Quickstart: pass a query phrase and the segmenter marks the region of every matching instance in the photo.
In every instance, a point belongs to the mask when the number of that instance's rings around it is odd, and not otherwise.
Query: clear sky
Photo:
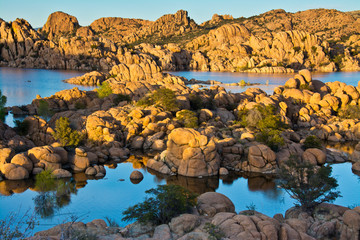
[[[155,20],[165,14],[174,13],[180,9],[188,10],[189,14],[197,23],[201,23],[210,19],[214,13],[223,14],[230,14],[236,17],[248,17],[262,13],[273,9],[277,9],[281,8],[289,12],[295,12],[309,9],[320,8],[330,8],[345,11],[360,10],[360,0],[304,0],[300,1],[286,0],[245,0],[178,0],[174,1],[164,0],[68,0],[0,0],[0,17],[6,21],[12,21],[18,18],[23,18],[30,22],[33,27],[40,27],[44,25],[48,17],[52,12],[59,11],[65,12],[76,17],[82,26],[88,25],[93,21],[101,17],[114,17],[137,18],[151,20]]]

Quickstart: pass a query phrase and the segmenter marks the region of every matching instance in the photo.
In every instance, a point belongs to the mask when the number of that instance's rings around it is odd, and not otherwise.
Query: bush
[[[28,210],[23,216],[19,216],[19,214],[18,213],[10,212],[4,219],[0,219],[0,236],[2,240],[22,239],[26,239],[30,237],[36,225],[38,225],[37,219],[35,218],[34,214],[29,214]]]
[[[256,140],[263,143],[269,147],[274,151],[276,152],[280,150],[280,147],[284,145],[285,143],[284,139],[281,135],[282,131],[281,130],[273,129],[262,129],[256,136]]]
[[[124,221],[136,220],[145,223],[149,222],[157,225],[161,224],[165,224],[169,223],[171,219],[181,214],[191,212],[192,208],[196,203],[196,196],[184,188],[180,186],[176,185],[159,185],[157,188],[148,190],[144,193],[146,193],[154,196],[152,197],[146,198],[144,202],[135,205],[130,207],[123,212],[124,217],[121,219]]]
[[[48,121],[51,117],[53,114],[54,113],[50,110],[49,105],[49,103],[43,99],[39,101],[38,115],[44,119],[46,121]]]
[[[2,94],[1,89],[0,91],[0,120],[2,121],[6,120],[5,119],[6,112],[5,105],[7,101],[7,97],[3,95]]]
[[[78,131],[71,129],[69,119],[65,117],[60,117],[56,122],[55,132],[53,134],[54,138],[59,141],[63,146],[67,146],[74,147],[78,145],[82,138],[81,134]]]
[[[196,110],[198,110],[204,108],[204,104],[200,96],[195,94],[191,94],[188,96],[190,103],[190,105],[191,109]]]
[[[215,225],[211,223],[207,222],[204,226],[204,230],[209,234],[209,239],[212,240],[219,240],[224,238],[225,236],[225,235],[218,226]]]
[[[86,103],[81,101],[77,101],[75,104],[75,108],[78,109],[85,109],[86,107]]]
[[[128,103],[131,102],[131,97],[129,95],[117,94],[114,100],[114,104],[117,105],[121,102],[123,101],[127,101]]]
[[[322,148],[322,144],[320,139],[317,137],[313,135],[309,135],[311,136],[307,136],[304,142],[304,149],[312,148],[316,148],[320,149]]]
[[[332,168],[329,166],[316,167],[308,163],[302,162],[301,161],[298,156],[292,155],[288,161],[282,166],[280,168],[278,173],[281,180],[280,185],[293,198],[298,202],[295,206],[299,206],[306,211],[311,211],[319,204],[325,202],[331,202],[340,196],[340,192],[333,190],[338,187],[337,180],[331,176]]]
[[[154,105],[158,107],[162,107],[165,111],[175,111],[179,109],[178,103],[177,103],[175,94],[172,90],[164,88],[155,91],[150,95],[144,97],[137,102],[137,106],[147,107],[148,106]]]
[[[104,81],[97,90],[98,97],[100,98],[104,98],[110,95],[111,93],[112,95],[112,90],[110,85],[109,82]]]
[[[21,120],[14,120],[15,128],[14,128],[17,133],[22,136],[24,136],[28,134],[30,126],[30,122],[27,120],[19,121]]]
[[[346,107],[339,110],[338,115],[340,118],[347,119],[360,119],[360,106],[356,105],[350,105]]]
[[[198,126],[198,119],[195,112],[188,110],[182,110],[176,113],[176,118],[185,126],[183,127],[190,128],[197,128]]]

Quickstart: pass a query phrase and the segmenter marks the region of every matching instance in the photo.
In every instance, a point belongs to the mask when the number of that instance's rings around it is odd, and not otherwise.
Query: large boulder
[[[33,162],[23,153],[21,153],[16,155],[11,159],[11,163],[15,164],[16,165],[24,167],[29,173],[32,172],[33,166]]]
[[[59,11],[53,13],[49,15],[47,21],[43,27],[42,30],[48,34],[48,38],[51,40],[55,38],[61,34],[74,33],[80,26],[76,17],[70,15]]]
[[[303,161],[309,163],[313,165],[321,165],[325,164],[326,160],[326,152],[325,154],[322,150],[315,148],[308,148],[310,149],[306,149],[306,150],[302,155],[302,157]]]
[[[29,172],[23,167],[12,163],[8,163],[3,165],[2,165],[0,170],[4,175],[6,179],[11,180],[21,180],[29,178]]]
[[[256,144],[251,146],[250,146],[248,150],[248,161],[244,161],[241,168],[243,171],[254,172],[275,172],[276,168],[276,156],[275,152],[271,150],[268,146],[261,144]]]
[[[200,214],[207,215],[211,217],[220,212],[226,212],[235,213],[235,207],[233,203],[229,198],[224,195],[220,193],[212,192],[207,192],[202,194],[198,197],[197,204],[197,208]]]
[[[10,162],[14,155],[15,157],[15,151],[13,149],[9,148],[2,148],[4,149],[0,149],[0,165],[7,163],[11,163]]]
[[[164,160],[170,169],[175,168],[180,175],[193,177],[200,176],[210,176],[217,175],[220,167],[220,158],[217,152],[216,146],[214,141],[206,136],[201,134],[194,129],[184,128],[176,128],[168,136],[167,148]]]

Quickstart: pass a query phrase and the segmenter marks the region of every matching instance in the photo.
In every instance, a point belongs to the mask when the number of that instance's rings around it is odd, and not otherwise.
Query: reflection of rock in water
[[[10,196],[11,195],[14,193],[21,193],[27,190],[28,188],[33,187],[34,183],[35,182],[31,179],[27,179],[29,180],[5,180],[0,182],[0,195]]]
[[[207,192],[212,192],[216,190],[219,186],[219,181],[218,177],[208,177],[198,178],[181,176],[181,175],[172,176],[160,174],[160,173],[150,169],[147,169],[148,172],[156,177],[155,181],[159,182],[163,179],[167,180],[167,184],[172,184],[179,185],[186,188],[190,191],[194,193],[201,194]]]
[[[332,142],[326,142],[325,144],[326,148],[332,148],[340,151],[347,154],[347,155],[351,155],[354,151],[355,147],[358,142],[356,141],[350,141],[346,142],[340,142],[336,143]]]
[[[88,177],[84,174],[86,173],[76,173],[72,175],[74,176],[73,177],[76,183],[76,187],[77,189],[85,187],[87,184]]]
[[[194,193],[201,194],[207,192],[214,192],[219,186],[219,181],[218,177],[205,177],[201,178],[187,177],[179,175],[175,176],[172,176],[166,179],[167,180],[167,184],[174,184],[179,185],[186,188],[190,191]]]
[[[133,164],[133,168],[136,169],[146,169],[146,168],[148,157],[141,155],[132,155],[124,162],[129,162]]]

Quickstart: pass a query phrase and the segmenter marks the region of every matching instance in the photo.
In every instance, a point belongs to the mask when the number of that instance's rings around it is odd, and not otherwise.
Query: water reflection
[[[4,181],[0,182],[0,219],[6,216],[9,211],[18,210],[20,205],[25,209],[36,209],[41,217],[40,223],[45,225],[40,225],[35,231],[48,229],[50,224],[56,225],[68,219],[69,214],[88,215],[83,218],[85,222],[98,218],[110,217],[116,220],[121,226],[125,226],[128,222],[121,222],[122,211],[128,207],[142,201],[145,197],[145,191],[160,184],[175,184],[183,186],[195,193],[199,194],[209,191],[216,191],[229,197],[234,203],[237,211],[245,210],[248,205],[252,203],[256,206],[256,210],[270,216],[279,213],[283,213],[293,205],[293,201],[286,192],[278,188],[275,176],[234,172],[220,178],[216,177],[193,178],[181,176],[168,176],[146,169],[146,159],[141,156],[131,157],[128,161],[120,163],[113,162],[106,165],[107,173],[105,178],[101,179],[88,178],[84,173],[74,174],[72,178],[63,180],[56,180],[55,184],[49,184],[51,187],[45,191],[32,179],[24,181]],[[357,203],[360,196],[360,191],[353,191],[360,186],[359,177],[351,173],[351,163],[333,165],[333,175],[339,180],[339,190],[344,197],[336,200],[335,204],[346,206]],[[135,166],[144,176],[144,180],[137,184],[132,183],[129,177]]]

